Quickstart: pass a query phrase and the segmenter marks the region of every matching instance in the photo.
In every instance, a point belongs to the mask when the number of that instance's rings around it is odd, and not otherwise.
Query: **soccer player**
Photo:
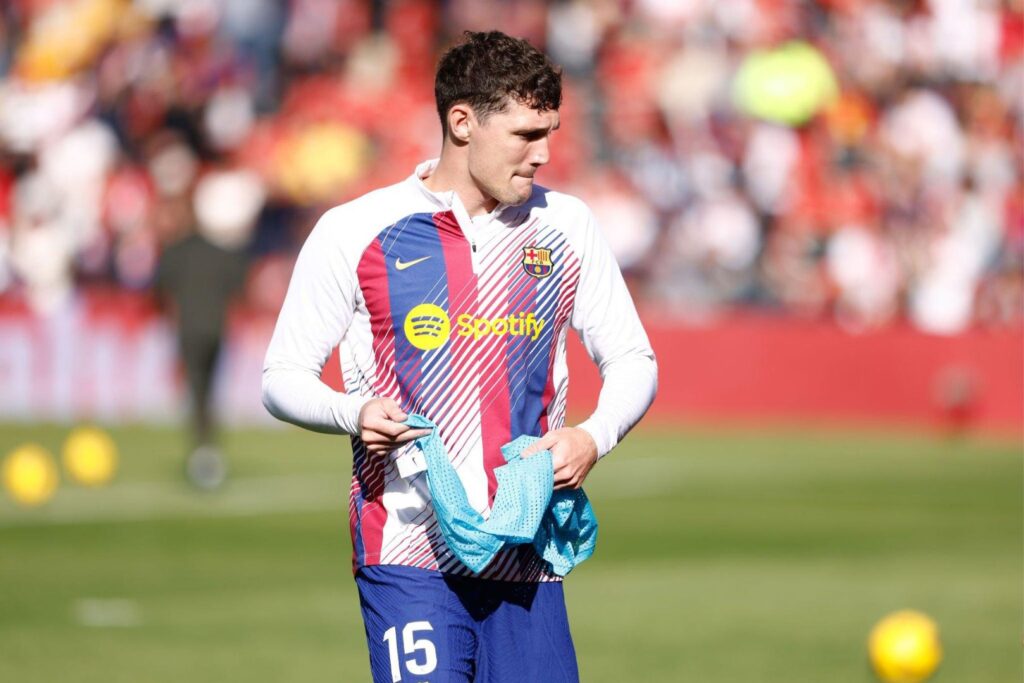
[[[494,470],[505,463],[499,447],[523,434],[541,437],[528,454],[544,449],[553,453],[554,489],[579,488],[596,462],[616,445],[647,410],[657,387],[654,355],[619,270],[587,207],[580,200],[536,185],[534,175],[547,163],[561,99],[561,76],[544,55],[523,41],[492,32],[473,33],[443,56],[436,75],[435,92],[444,137],[440,159],[422,163],[408,179],[327,211],[305,241],[264,364],[263,401],[274,416],[316,431],[351,434],[354,456],[349,510],[355,574],[367,636],[374,681],[577,681],[578,674],[560,580],[528,544],[504,549],[476,576],[447,547],[435,518],[422,459],[412,441],[426,432],[402,424],[411,412],[432,420],[473,506],[487,517],[497,489]],[[604,378],[596,412],[576,427],[564,427],[567,380],[565,345],[567,329],[575,329]],[[346,392],[335,392],[318,379],[325,361],[338,343]]]

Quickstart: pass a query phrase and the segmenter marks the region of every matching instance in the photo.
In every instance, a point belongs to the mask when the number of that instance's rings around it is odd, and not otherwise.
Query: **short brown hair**
[[[465,41],[447,51],[439,62],[435,80],[435,97],[443,132],[447,135],[447,113],[454,104],[462,102],[469,104],[480,119],[507,109],[509,97],[539,111],[557,110],[562,102],[561,70],[555,67],[544,54],[524,40],[513,38],[499,31],[481,32],[465,31]]]

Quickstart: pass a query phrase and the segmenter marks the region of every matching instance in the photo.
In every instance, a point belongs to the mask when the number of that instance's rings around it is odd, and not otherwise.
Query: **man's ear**
[[[467,143],[470,137],[471,122],[475,120],[472,109],[468,104],[462,103],[455,103],[449,110],[447,118],[449,133],[455,143]]]

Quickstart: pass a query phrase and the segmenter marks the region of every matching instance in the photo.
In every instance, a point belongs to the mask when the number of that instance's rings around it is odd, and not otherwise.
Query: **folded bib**
[[[415,441],[427,460],[427,479],[437,520],[446,543],[461,562],[476,574],[484,570],[503,546],[530,543],[556,574],[563,576],[593,553],[597,535],[597,520],[583,490],[553,491],[553,469],[550,451],[543,451],[523,459],[520,453],[538,439],[524,434],[501,448],[506,464],[495,469],[497,488],[490,515],[486,520],[470,505],[464,488],[432,423],[423,416],[412,414],[405,423],[411,427],[431,429],[431,433]]]

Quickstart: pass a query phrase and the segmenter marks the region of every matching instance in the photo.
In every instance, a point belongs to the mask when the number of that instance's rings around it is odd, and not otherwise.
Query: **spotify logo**
[[[404,322],[404,331],[407,338],[412,345],[420,350],[427,351],[438,348],[446,342],[450,336],[451,326],[450,318],[443,308],[433,304],[421,304],[414,307],[407,315]]]

